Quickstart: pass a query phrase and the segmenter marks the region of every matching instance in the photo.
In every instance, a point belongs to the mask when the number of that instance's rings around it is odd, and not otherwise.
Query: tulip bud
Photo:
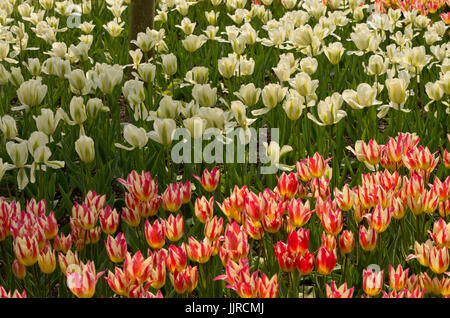
[[[95,154],[94,140],[91,138],[87,136],[83,135],[81,135],[75,143],[75,149],[78,155],[83,162],[87,164],[91,163],[94,160]]]
[[[154,224],[152,225],[147,221],[145,221],[145,235],[148,245],[154,249],[158,249],[162,248],[165,244],[165,238],[166,234],[165,223],[164,221],[160,222],[158,221],[160,220],[155,220]]]
[[[301,115],[304,108],[305,98],[298,93],[297,91],[291,90],[287,95],[287,96],[283,105],[283,109],[284,109],[288,118],[293,121],[297,120]]]
[[[5,85],[9,82],[11,74],[7,71],[3,65],[0,65],[0,86]]]
[[[109,111],[109,108],[105,106],[103,106],[102,100],[98,98],[92,98],[90,99],[89,99],[86,105],[86,109],[87,113],[88,116],[93,119],[96,118],[100,111],[105,112],[105,111]]]
[[[125,258],[127,251],[127,245],[125,237],[123,233],[118,233],[116,237],[114,238],[110,235],[108,235],[107,240],[105,243],[106,248],[109,259],[114,263],[118,263],[122,262]]]
[[[342,254],[345,255],[351,253],[354,247],[355,243],[353,232],[349,231],[350,230],[347,230],[343,231],[339,239],[339,247]]]
[[[197,198],[195,202],[194,210],[197,218],[201,223],[205,224],[207,219],[211,219],[213,214],[214,206],[214,197],[211,197],[209,201],[208,201],[203,195],[201,199]]]
[[[17,279],[22,280],[25,278],[26,274],[26,267],[16,259],[15,259],[12,264],[12,270],[14,275]]]
[[[375,249],[377,240],[377,232],[371,227],[370,226],[367,230],[363,225],[360,226],[359,235],[359,242],[361,247],[364,251],[369,252]]]
[[[17,136],[18,132],[16,122],[14,118],[8,115],[4,115],[6,116],[0,117],[0,130],[3,134],[6,139],[15,139]]]
[[[72,118],[77,125],[81,125],[86,121],[87,117],[85,106],[82,97],[73,97],[70,103],[70,113]]]
[[[219,170],[215,167],[214,166],[210,173],[205,167],[205,169],[202,174],[201,179],[198,175],[193,175],[201,184],[205,191],[210,192],[214,192],[218,185],[220,177],[220,170]]]
[[[99,213],[100,224],[102,229],[105,234],[114,234],[116,231],[118,227],[119,223],[119,213],[115,210],[117,209],[112,209],[108,206],[106,206],[106,208],[101,210],[100,215]]]
[[[177,59],[175,55],[171,53],[170,54],[164,55],[161,56],[162,60],[162,65],[164,73],[169,76],[173,76],[177,71]]]

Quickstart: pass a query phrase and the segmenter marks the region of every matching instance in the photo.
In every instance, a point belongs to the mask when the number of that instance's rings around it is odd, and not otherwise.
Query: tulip
[[[182,185],[181,190],[183,199],[182,200],[182,204],[186,204],[190,202],[191,199],[192,183],[188,181],[187,181]]]
[[[25,278],[26,274],[26,267],[16,259],[15,259],[12,264],[12,271],[14,275],[17,279],[22,280]]]
[[[310,205],[309,201],[305,201],[307,202],[303,204],[301,199],[298,199],[292,198],[290,202],[287,207],[288,211],[289,219],[289,224],[294,227],[301,227],[305,225],[309,220],[313,212],[313,211],[310,210]]]
[[[77,69],[69,73],[65,76],[69,81],[71,92],[79,96],[80,95],[84,95],[88,94],[91,90],[91,83],[86,77],[83,71],[79,69]]]
[[[207,84],[208,80],[209,73],[209,69],[205,67],[201,66],[196,66],[186,73],[185,81],[189,82],[193,84]]]
[[[62,251],[65,255],[68,251],[72,246],[72,239],[70,233],[67,237],[63,234],[65,233],[60,233],[60,235],[57,235],[54,237],[53,246],[56,252],[57,251]]]
[[[439,280],[437,276],[432,279],[430,278],[427,273],[421,273],[419,277],[420,287],[422,287],[423,288],[425,293],[430,294],[434,294],[432,295],[439,296],[441,293],[441,285]]]
[[[141,127],[139,128],[131,124],[127,124],[124,128],[124,136],[125,140],[132,146],[130,148],[117,143],[116,142],[116,147],[121,148],[127,150],[132,150],[136,148],[140,149],[144,148],[148,141],[148,138],[145,129]]]
[[[263,222],[264,229],[270,233],[274,233],[278,232],[281,226],[283,220],[284,208],[284,204],[280,202],[281,203],[277,203],[275,200],[271,200],[268,204],[267,210],[263,217]]]
[[[321,241],[321,246],[326,248],[329,252],[331,252],[335,253],[337,244],[336,237],[332,235],[328,234],[327,235],[324,231],[322,234]]]
[[[263,103],[266,108],[263,113],[254,111],[251,113],[254,115],[261,115],[265,112],[267,112],[272,109],[276,107],[278,103],[280,103],[284,98],[287,92],[287,88],[284,88],[278,84],[268,84],[263,88],[262,93],[262,99]]]
[[[259,88],[255,88],[255,85],[252,83],[250,83],[246,85],[242,85],[239,90],[239,91],[234,93],[247,107],[251,107],[255,105],[258,101],[261,93],[261,89]]]
[[[136,227],[140,224],[141,218],[139,211],[136,209],[130,209],[123,207],[122,210],[121,217],[123,221],[132,227]]]
[[[187,256],[184,245],[183,243],[182,246],[178,247],[171,245],[169,247],[168,257],[166,259],[166,265],[170,272],[174,272],[175,270],[180,272],[184,270],[186,268],[187,264]]]
[[[15,255],[17,259],[22,265],[26,266],[30,266],[38,261],[39,251],[38,242],[35,236],[25,236],[23,237],[16,237],[13,243],[13,250]]]
[[[387,79],[386,82],[386,88],[387,88],[390,101],[399,106],[399,105],[403,105],[407,98],[407,93],[406,91],[408,84],[404,79],[400,79],[398,78],[396,79]]]
[[[287,244],[287,249],[292,253],[296,255],[299,254],[303,254],[308,250],[309,242],[309,235],[310,231],[309,229],[305,231],[302,227],[297,231],[293,231],[288,235]]]
[[[445,296],[449,296],[450,294],[450,278],[444,277],[442,277],[440,281],[440,289],[441,295]]]
[[[41,271],[45,274],[50,274],[54,272],[56,268],[56,261],[55,250],[51,247],[49,243],[41,250],[40,251],[38,257],[38,265]]]
[[[377,233],[375,229],[369,226],[368,230],[362,225],[360,226],[359,235],[359,243],[361,247],[364,251],[369,252],[375,249],[377,240]]]
[[[258,197],[254,192],[249,192],[245,197],[244,206],[244,210],[247,216],[248,216],[254,221],[258,222],[262,221],[267,205],[267,202],[262,194],[260,193]]]
[[[333,270],[336,264],[337,260],[336,256],[334,252],[330,252],[326,247],[321,246],[318,251],[317,253],[316,260],[316,268],[319,274],[323,275],[327,275],[331,273]]]
[[[348,289],[346,283],[342,284],[338,289],[336,286],[335,281],[331,281],[330,285],[326,284],[326,297],[329,298],[352,298],[355,287],[350,288]]]
[[[141,284],[149,279],[150,275],[150,271],[149,271],[151,264],[152,259],[150,258],[144,259],[141,252],[137,251],[132,257],[130,253],[126,254],[123,268],[126,275],[129,279],[137,281],[138,284]]]
[[[367,218],[369,225],[377,231],[377,233],[381,233],[385,231],[387,228],[389,226],[392,214],[392,209],[383,209],[380,204],[377,204],[371,214],[367,216]]]
[[[114,208],[113,210],[108,206],[106,206],[106,208],[101,210],[99,215],[100,223],[102,229],[105,234],[111,234],[111,235],[115,233],[118,227],[119,223],[119,213]]]
[[[169,273],[169,277],[172,284],[175,290],[178,294],[182,294],[186,292],[187,291],[190,284],[189,283],[189,277],[186,270],[184,270],[180,272],[176,270],[175,269],[174,273]]]
[[[105,273],[103,272],[96,274],[95,268],[95,264],[89,260],[86,264],[81,263],[80,265],[70,265],[68,269],[67,276],[67,286],[76,297],[81,298],[90,298],[94,296],[96,286],[98,279]]]
[[[158,249],[162,248],[165,244],[165,240],[166,232],[165,223],[164,221],[160,222],[159,220],[155,220],[154,224],[152,225],[147,221],[145,221],[145,235],[148,245],[154,249]]]
[[[274,274],[270,280],[265,273],[263,273],[261,278],[259,281],[259,289],[258,291],[259,297],[264,298],[276,298],[278,293],[279,287],[279,283],[277,279],[277,274]]]
[[[192,91],[192,95],[196,102],[202,107],[213,107],[216,105],[217,101],[217,88],[211,88],[209,84],[196,84],[193,89]]]
[[[111,271],[108,271],[108,275],[105,278],[113,292],[121,296],[127,296],[127,292],[128,284],[129,284],[128,279],[125,273],[120,268],[116,267],[115,266],[115,271],[114,275]]]
[[[335,209],[331,209],[327,210],[321,214],[321,218],[323,227],[326,232],[331,235],[336,236],[342,231],[343,225],[343,218],[342,213],[339,208]]]
[[[339,239],[339,249],[340,247],[341,254],[345,255],[351,253],[354,248],[355,242],[354,236],[352,231],[346,230],[344,231],[343,231]]]
[[[428,261],[430,269],[434,272],[438,274],[442,274],[443,273],[448,269],[449,265],[449,255],[448,248],[446,247],[441,248],[437,246],[433,246],[435,247],[430,248]]]
[[[18,133],[16,122],[14,118],[8,115],[4,115],[6,116],[0,117],[0,131],[2,132],[6,139],[14,139],[17,137]]]
[[[206,237],[212,242],[213,242],[217,241],[222,234],[223,232],[223,218],[221,218],[217,219],[217,216],[215,216],[211,219],[206,219],[205,227],[204,232],[205,237]]]
[[[126,236],[122,233],[118,233],[114,239],[111,235],[108,235],[107,240],[105,243],[107,253],[110,260],[114,263],[119,263],[123,261],[125,259],[127,251],[127,245],[125,237]]]
[[[277,258],[280,268],[285,272],[292,272],[295,268],[296,254],[292,252],[288,249],[288,245],[280,241],[279,241],[275,248],[275,257]],[[293,232],[295,236],[298,233],[294,232]]]
[[[170,118],[166,118],[164,119],[156,119],[154,123],[154,130],[148,133],[148,137],[164,146],[167,146],[171,144],[173,136],[173,134],[176,128],[176,124],[174,120]]]
[[[161,56],[162,62],[163,72],[169,76],[173,76],[177,71],[177,59],[175,55],[171,53],[169,54],[163,55]]]
[[[379,55],[375,54],[370,56],[368,63],[367,71],[370,75],[374,75],[378,76],[383,74],[387,71],[389,64],[389,60],[387,59],[383,60],[383,57]]]
[[[297,255],[295,262],[297,269],[300,273],[302,275],[308,275],[314,268],[314,252],[312,255],[308,250],[306,251],[305,251],[304,255],[300,254]]]
[[[74,264],[79,264],[78,256],[77,252],[73,253],[71,250],[68,250],[67,254],[64,256],[60,251],[58,254],[58,262],[62,273],[66,274],[67,269],[69,265]]]
[[[85,204],[80,205],[76,202],[72,209],[72,217],[77,220],[77,223],[85,230],[89,230],[93,229],[97,222],[98,216],[97,212],[93,209],[91,209]]]
[[[405,288],[407,283],[408,277],[409,268],[405,270],[403,270],[402,266],[399,264],[396,270],[390,264],[389,267],[389,283],[391,287],[392,288],[397,291],[401,291]]]
[[[296,174],[292,173],[291,172],[288,176],[287,174],[283,172],[283,173],[278,179],[278,181],[277,188],[280,194],[285,200],[289,200],[290,199],[297,193],[298,187],[298,182],[296,176]]]
[[[181,189],[182,191],[182,185],[178,183],[173,183],[168,185],[162,196],[162,208],[170,212],[175,212],[179,210],[182,204],[183,200],[182,194]]]
[[[343,101],[342,96],[338,93],[334,93],[330,98],[330,96],[326,97],[325,101],[320,101],[317,106],[318,110],[318,114],[319,120],[316,119],[312,114],[308,113],[308,118],[320,126],[329,125],[333,125],[339,122],[343,118],[348,114],[345,111],[341,109]]]
[[[230,259],[234,261],[247,257],[249,250],[248,236],[245,231],[244,228],[234,221],[233,223],[228,223],[227,226],[223,242],[219,249],[219,254],[223,264],[226,265]]]
[[[204,35],[197,36],[197,35],[192,34],[187,36],[183,41],[182,39],[182,44],[186,51],[187,51],[192,54],[194,52],[198,50],[207,41],[207,37]]]
[[[209,201],[208,201],[203,195],[201,199],[197,198],[195,202],[194,211],[197,218],[201,223],[205,224],[207,219],[211,219],[213,214],[214,198],[215,197],[211,197]]]
[[[175,218],[172,213],[168,219],[164,221],[166,230],[166,236],[169,240],[173,242],[178,241],[182,237],[184,229],[184,225],[183,218],[179,213]]]
[[[301,71],[306,73],[309,75],[311,75],[315,73],[317,69],[318,65],[318,60],[312,57],[306,57],[300,60],[300,67]]]
[[[235,74],[238,66],[238,61],[235,55],[229,55],[228,57],[224,57],[218,60],[218,68],[219,72],[224,78],[229,79]]]
[[[17,95],[20,102],[23,105],[18,107],[13,107],[12,110],[19,110],[26,109],[39,106],[42,102],[47,92],[47,86],[42,84],[40,78],[35,80],[30,80],[22,83],[17,91]]]
[[[381,291],[383,286],[383,275],[384,271],[383,271],[376,273],[374,271],[370,270],[364,270],[363,273],[363,289],[365,293],[369,296],[374,296],[378,295]]]
[[[138,174],[134,169],[128,176],[126,181],[122,179],[118,179],[119,182],[126,187],[128,191],[134,194],[138,200],[145,201],[149,201],[154,198],[157,194],[157,190],[158,186],[157,181],[152,178],[149,172]]]
[[[327,163],[332,159],[330,158],[324,161],[323,157],[316,152],[313,157],[309,157],[308,162],[308,166],[310,170],[313,177],[318,178],[322,177],[325,172]]]
[[[338,191],[340,190],[335,189],[335,199],[341,211],[348,211],[352,208],[353,204],[353,200],[354,192],[349,188],[347,184],[343,187],[342,192]]]
[[[212,247],[210,242],[209,239],[205,238],[202,242],[198,242],[193,236],[189,237],[189,242],[186,249],[187,250],[187,254],[190,260],[200,263],[204,263],[208,262],[211,256],[212,251]]]
[[[210,173],[205,167],[205,169],[202,174],[201,178],[198,176],[194,174],[193,176],[200,182],[205,191],[210,192],[214,192],[218,185],[220,176],[220,170],[219,170],[215,167],[214,166]]]
[[[335,65],[339,63],[342,56],[344,52],[344,50],[343,46],[341,42],[335,42],[330,44],[329,45],[329,46],[324,48],[324,52],[330,63]]]
[[[94,159],[95,154],[94,141],[93,139],[87,136],[83,135],[78,138],[78,139],[75,143],[75,149],[78,155],[83,162],[87,164],[91,163]]]

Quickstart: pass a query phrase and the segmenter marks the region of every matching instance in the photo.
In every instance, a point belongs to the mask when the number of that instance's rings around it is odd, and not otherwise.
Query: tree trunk
[[[154,23],[155,0],[131,0],[130,7],[130,24],[129,41],[136,40],[138,32],[145,32],[147,28],[153,29]],[[130,43],[129,49],[136,49],[135,45]]]

